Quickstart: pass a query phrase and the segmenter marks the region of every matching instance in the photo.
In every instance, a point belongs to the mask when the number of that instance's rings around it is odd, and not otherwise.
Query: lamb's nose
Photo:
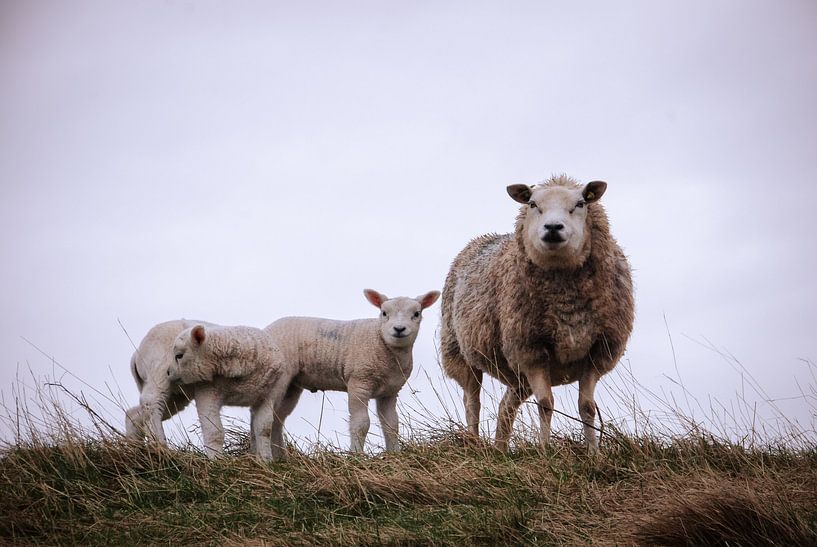
[[[544,227],[547,231],[552,232],[557,232],[563,229],[564,225],[560,223],[556,224],[545,224]]]
[[[396,333],[398,334],[402,334],[406,329],[406,327],[404,326],[394,326],[393,328]]]

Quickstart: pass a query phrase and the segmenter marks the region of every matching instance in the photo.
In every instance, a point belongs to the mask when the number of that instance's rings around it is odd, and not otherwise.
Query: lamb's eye
[[[420,312],[418,311],[414,313],[413,317],[415,318],[419,318],[420,316]]]
[[[179,353],[175,355],[175,359],[177,362],[181,360],[183,356],[183,353]]]
[[[531,201],[530,203],[529,201],[529,206],[532,208],[537,208],[537,204],[535,202]]]
[[[576,205],[577,208],[583,208],[585,206],[585,202],[583,201],[579,201]]]
[[[387,317],[387,313],[386,311],[382,311],[382,317]]]

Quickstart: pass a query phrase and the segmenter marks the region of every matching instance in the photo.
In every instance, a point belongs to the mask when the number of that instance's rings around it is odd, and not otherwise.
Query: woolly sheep
[[[369,425],[368,403],[371,398],[375,399],[387,451],[399,451],[398,440],[399,423],[396,408],[397,395],[412,371],[412,350],[422,318],[422,310],[432,305],[440,295],[440,291],[431,291],[416,298],[399,297],[391,299],[376,291],[367,288],[363,293],[369,302],[382,311],[379,318],[344,321],[303,317],[282,318],[266,327],[281,349],[287,362],[298,365],[298,372],[276,414],[272,432],[272,445],[283,446],[283,422],[294,408],[303,390],[331,390],[348,392],[349,424],[352,452],[362,452]]]
[[[265,460],[281,458],[280,450],[271,448],[270,438],[275,412],[297,370],[296,364],[284,360],[282,353],[267,333],[257,328],[241,326],[227,327],[197,325],[181,332],[173,342],[174,361],[168,369],[169,381],[196,385],[196,404],[204,440],[205,453],[211,457],[222,454],[224,435],[220,414],[223,405],[249,406],[251,410],[251,432],[258,455]]]
[[[210,323],[182,319],[164,322],[156,325],[149,330],[134,353],[130,361],[131,371],[140,393],[140,404],[126,411],[126,436],[133,439],[144,438],[145,434],[163,444],[167,443],[162,423],[185,408],[195,396],[195,385],[183,386],[172,383],[168,377],[167,371],[174,360],[173,343],[179,333],[198,324],[212,327]]]
[[[614,368],[623,353],[634,322],[634,304],[630,268],[625,256],[610,232],[607,216],[599,201],[608,186],[599,180],[583,186],[563,174],[536,186],[512,185],[506,189],[513,199],[522,204],[513,234],[484,235],[471,241],[453,261],[443,289],[441,339],[442,367],[463,389],[468,430],[477,436],[483,372],[497,378],[508,387],[499,405],[496,438],[497,446],[506,450],[518,408],[532,394],[537,398],[540,420],[540,441],[544,444],[549,441],[553,402],[552,387],[579,381],[579,411],[589,452],[599,448],[594,425],[596,412],[594,389],[600,377]]]

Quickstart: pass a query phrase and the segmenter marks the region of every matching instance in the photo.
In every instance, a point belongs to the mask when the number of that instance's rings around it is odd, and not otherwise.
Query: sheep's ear
[[[421,304],[421,309],[425,309],[431,306],[436,302],[440,295],[439,291],[434,290],[416,298],[416,300]]]
[[[378,308],[380,308],[384,302],[388,300],[387,296],[376,291],[371,289],[364,289],[364,295],[367,300],[373,305]]]
[[[532,189],[530,186],[523,184],[515,184],[509,185],[506,189],[511,198],[520,203],[524,204],[528,204],[531,198],[532,193]]]
[[[583,199],[587,204],[599,200],[605,192],[607,187],[607,183],[603,181],[592,181],[585,186],[582,192]]]
[[[196,325],[191,332],[191,338],[197,345],[201,345],[204,341],[206,337],[204,325]]]

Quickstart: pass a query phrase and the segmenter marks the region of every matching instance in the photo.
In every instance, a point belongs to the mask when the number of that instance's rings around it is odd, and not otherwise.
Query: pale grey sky
[[[133,348],[118,324],[120,320],[136,343],[157,322],[179,317],[260,326],[291,313],[344,319],[376,315],[360,291],[369,286],[391,295],[416,295],[441,286],[452,258],[474,235],[511,231],[517,207],[504,192],[507,183],[533,183],[561,171],[583,181],[602,179],[610,184],[604,200],[616,236],[631,259],[637,291],[637,323],[625,360],[637,377],[653,389],[677,393],[675,363],[688,390],[702,401],[761,400],[725,359],[701,343],[730,352],[774,399],[786,414],[813,430],[817,403],[796,396],[815,387],[817,301],[817,220],[813,212],[817,189],[817,6],[812,2],[589,2],[568,6],[551,2],[442,3],[124,2],[2,2],[0,6],[0,389],[8,406],[19,369],[51,376],[53,363],[22,339],[31,341],[97,390],[109,385],[131,406],[139,400],[127,366]],[[459,387],[443,378],[435,359],[439,304],[428,311],[415,348],[417,402],[441,414],[433,388],[459,401]],[[287,426],[294,436],[314,436],[321,396],[306,394]],[[346,446],[345,395],[330,395],[321,431]],[[575,414],[572,388],[564,388],[562,410]],[[188,411],[174,427],[189,427],[195,420]],[[71,388],[93,391],[64,376]],[[675,347],[674,360],[664,316]]]

